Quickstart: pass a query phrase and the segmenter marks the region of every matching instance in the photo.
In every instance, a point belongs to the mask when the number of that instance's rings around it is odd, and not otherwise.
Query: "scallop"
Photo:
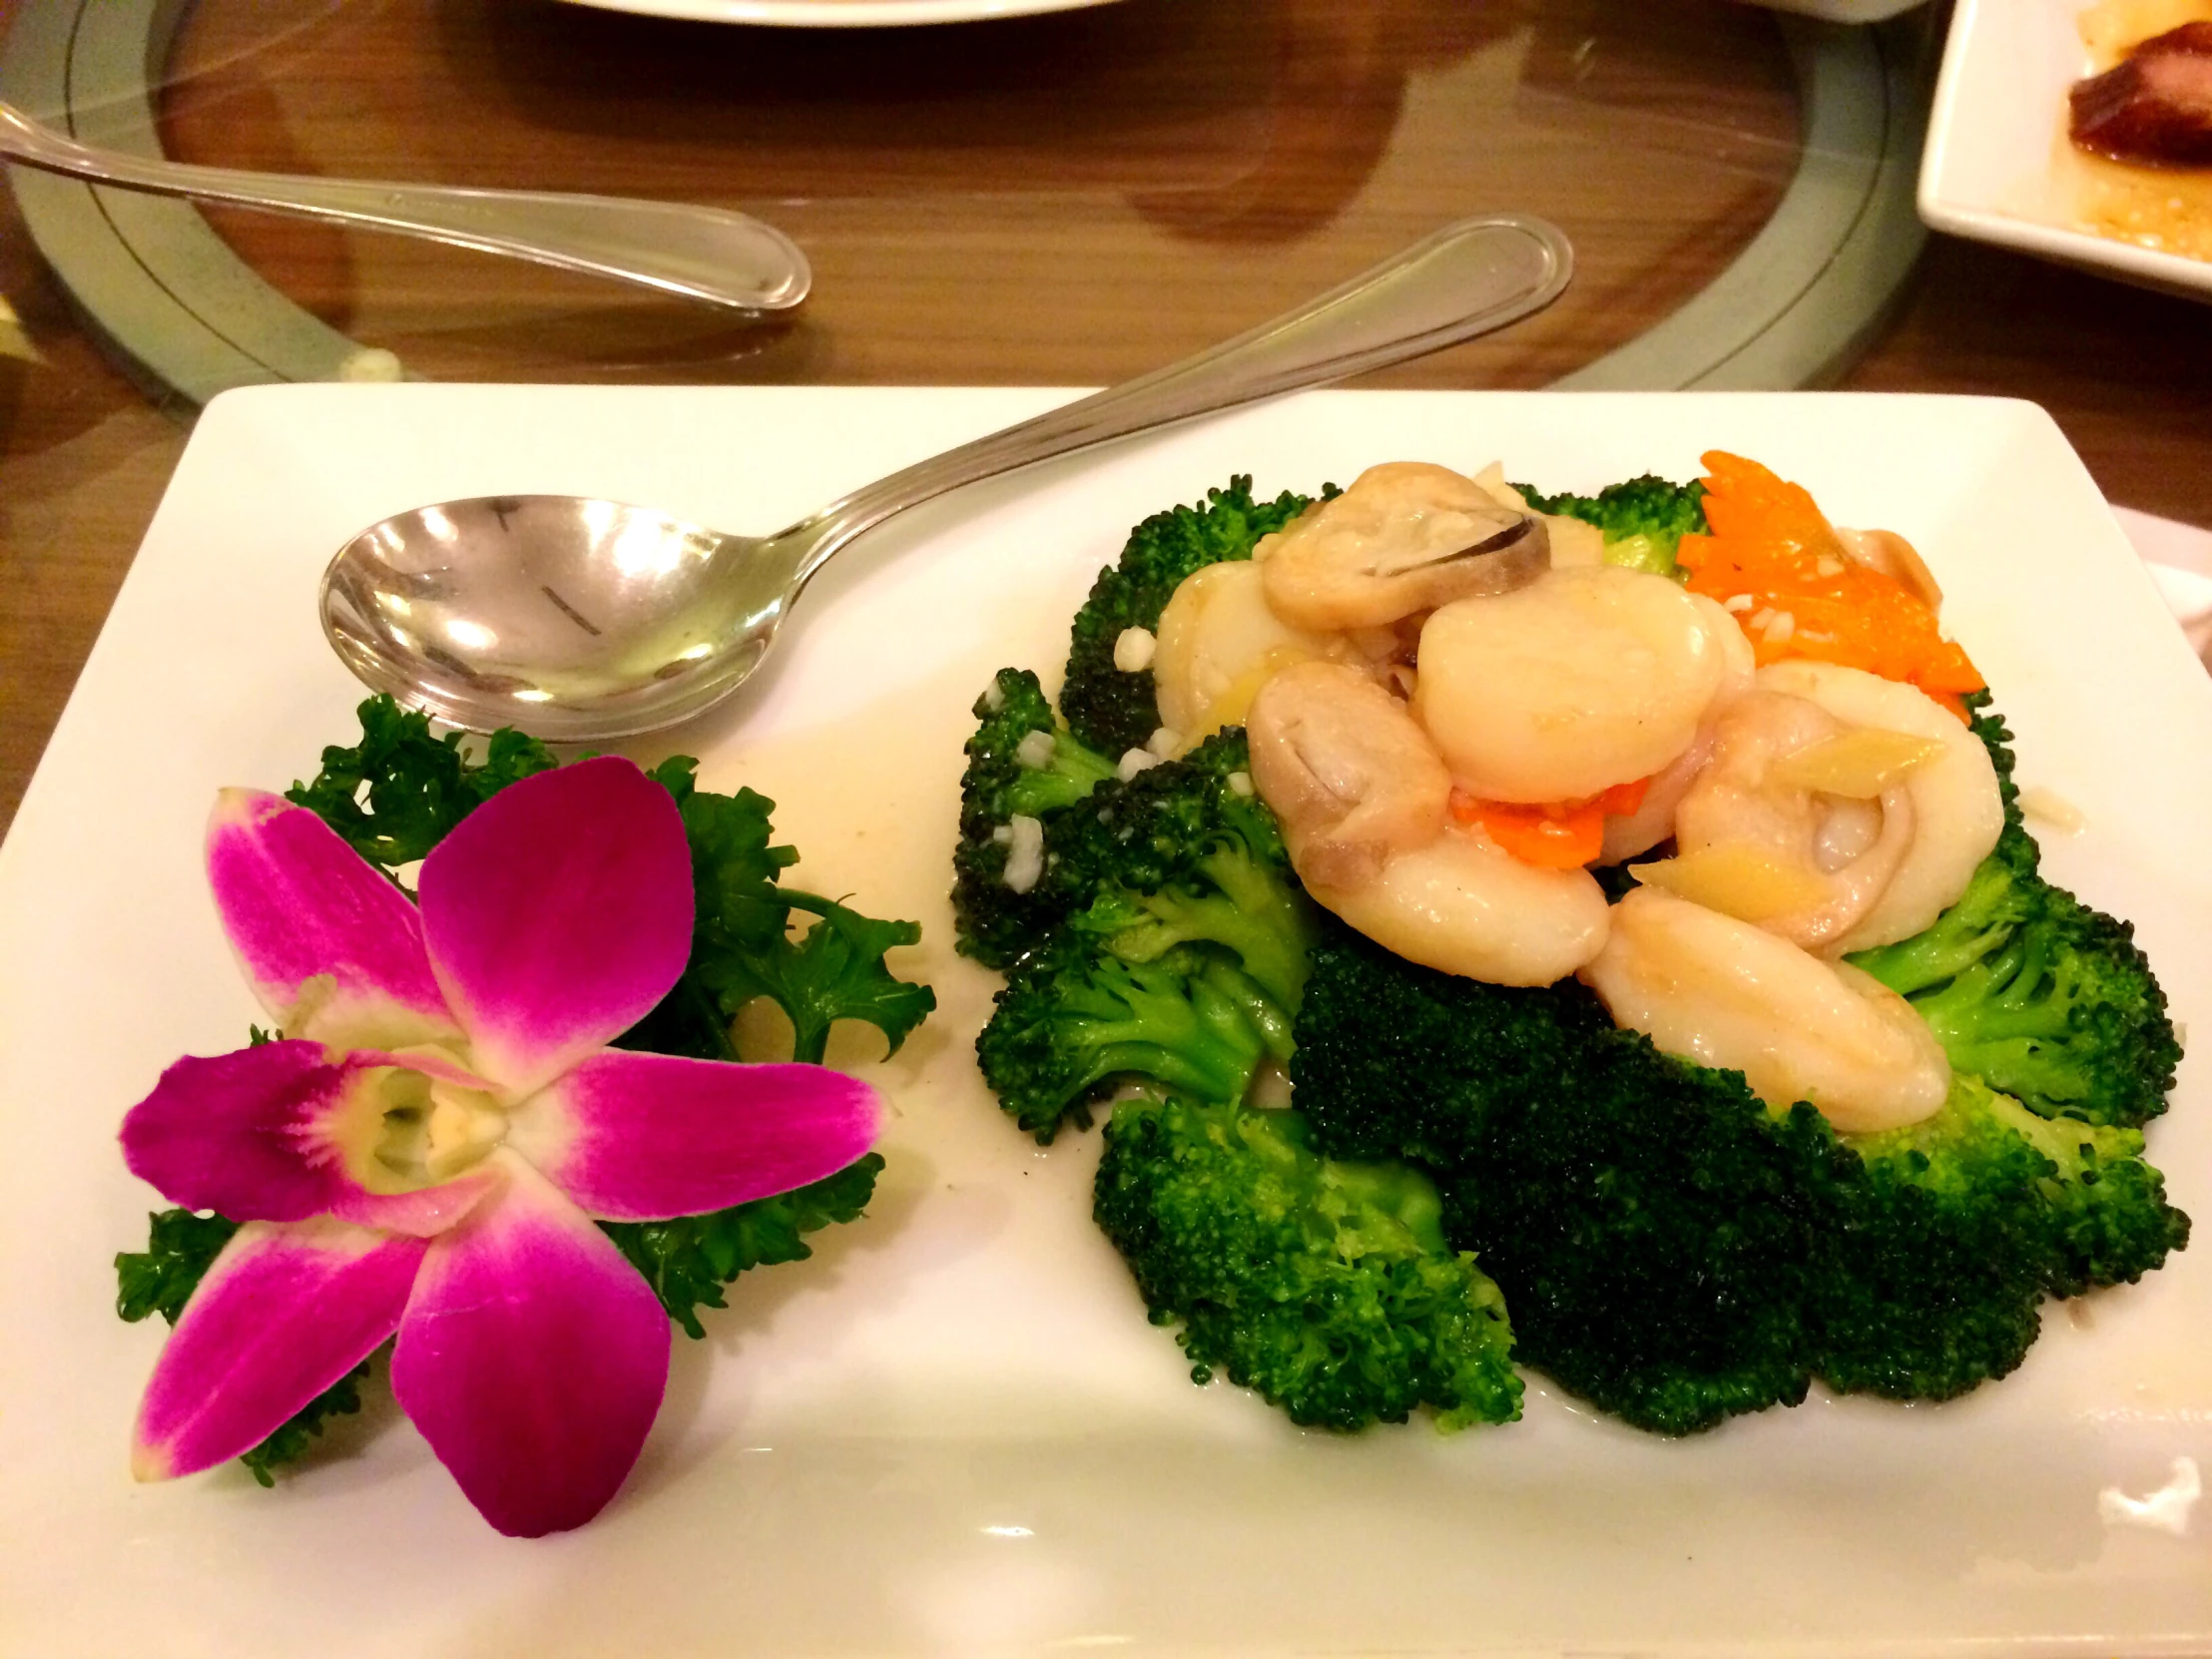
[[[1416,711],[1456,780],[1477,798],[1531,804],[1583,800],[1614,785],[1657,775],[1690,747],[1728,672],[1730,658],[1722,636],[1698,601],[1667,578],[1618,567],[1556,569],[1516,592],[1446,604],[1426,621],[1419,644]]]

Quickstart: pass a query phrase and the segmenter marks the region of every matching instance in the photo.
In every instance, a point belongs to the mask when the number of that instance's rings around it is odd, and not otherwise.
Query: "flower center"
[[[506,1137],[508,1113],[491,1093],[406,1067],[380,1065],[359,1074],[333,1139],[351,1177],[371,1193],[394,1196],[446,1182],[482,1161]],[[465,1065],[465,1057],[438,1052],[438,1057]]]

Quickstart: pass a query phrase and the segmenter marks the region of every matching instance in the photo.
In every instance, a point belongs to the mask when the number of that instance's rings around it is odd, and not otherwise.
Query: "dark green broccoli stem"
[[[1183,580],[1210,564],[1248,557],[1260,538],[1284,527],[1310,504],[1308,497],[1287,492],[1266,503],[1254,499],[1249,475],[1239,475],[1195,506],[1179,506],[1146,519],[1133,529],[1117,564],[1102,571],[1074,621],[1060,708],[1076,738],[1096,753],[1118,758],[1131,749],[1143,747],[1161,725],[1152,670],[1123,671],[1114,664],[1115,645],[1130,627],[1156,631],[1165,606]],[[1323,500],[1337,492],[1327,486]]]
[[[1403,1421],[1416,1406],[1432,1406],[1443,1429],[1517,1418],[1521,1394],[1503,1299],[1470,1257],[1445,1245],[1435,1188],[1408,1166],[1347,1164],[1318,1157],[1297,1114],[1175,1100],[1119,1104],[1107,1126],[1093,1213],[1129,1266],[1156,1324],[1174,1324],[1200,1383],[1218,1371],[1283,1407],[1296,1422],[1350,1431],[1377,1421]]]

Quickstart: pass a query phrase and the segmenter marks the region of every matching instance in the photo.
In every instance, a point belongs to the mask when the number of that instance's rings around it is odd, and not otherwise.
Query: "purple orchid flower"
[[[819,1066],[729,1064],[607,1048],[674,987],[689,958],[695,901],[687,837],[673,799],[629,762],[607,757],[515,783],[468,817],[423,861],[414,904],[312,814],[265,793],[225,791],[211,819],[207,859],[218,910],[248,978],[287,1039],[171,1066],[121,1131],[128,1166],[173,1203],[242,1221],[172,1332],[141,1404],[132,1463],[141,1480],[187,1474],[243,1454],[396,1334],[390,1381],[401,1405],[478,1509],[501,1532],[529,1537],[582,1525],[608,1502],[632,1468],[664,1396],[671,1325],[654,1292],[592,1219],[650,1221],[712,1211],[819,1181],[866,1152],[879,1114],[868,1086]]]

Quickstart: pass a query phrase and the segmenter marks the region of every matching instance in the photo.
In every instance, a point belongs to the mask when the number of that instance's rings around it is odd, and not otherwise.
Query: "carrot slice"
[[[1641,806],[1651,780],[1646,779],[1612,787],[1584,801],[1529,805],[1488,802],[1456,788],[1450,793],[1449,810],[1455,822],[1481,827],[1504,850],[1523,861],[1545,868],[1566,869],[1582,867],[1596,858],[1602,849],[1605,818],[1633,813]]]
[[[1984,681],[1960,647],[1942,637],[1935,610],[1898,579],[1853,562],[1809,493],[1754,462],[1718,450],[1705,456],[1709,534],[1684,536],[1676,558],[1690,574],[1689,588],[1731,608],[1751,641],[1759,665],[1794,658],[1833,662],[1912,684],[1959,713],[1958,695],[1983,689]]]

